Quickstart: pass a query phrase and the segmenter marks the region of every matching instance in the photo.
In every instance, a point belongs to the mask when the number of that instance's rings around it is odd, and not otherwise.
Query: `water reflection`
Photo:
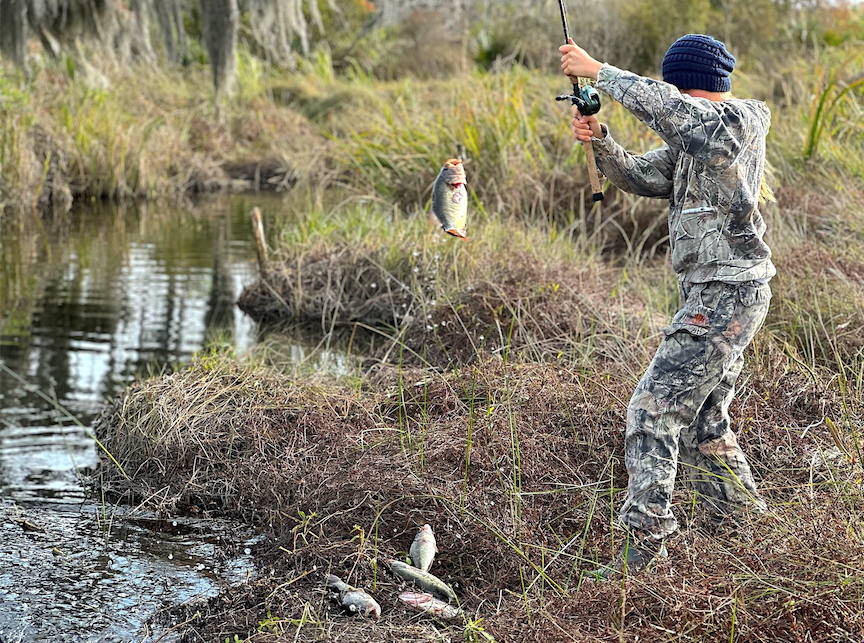
[[[164,606],[206,600],[227,584],[237,585],[255,577],[252,553],[261,539],[224,521],[197,519],[163,521],[128,510],[117,510],[96,505],[41,507],[38,512],[0,500],[0,592],[0,641],[68,643],[73,642],[175,640],[164,636],[171,623],[158,623],[148,631],[145,627]]]
[[[77,208],[70,217],[49,224],[27,218],[20,227],[3,230],[0,336],[0,360],[80,419],[87,426],[103,402],[139,374],[186,362],[214,334],[243,352],[254,342],[255,326],[233,305],[240,290],[254,279],[254,248],[248,216],[253,201],[242,197],[220,198],[191,209],[147,205],[122,209],[97,204]],[[48,496],[56,500],[80,501],[82,492],[75,478],[76,470],[96,465],[95,446],[80,428],[70,423],[32,389],[0,373],[0,495],[21,499]],[[266,200],[256,194],[255,205]]]
[[[231,525],[190,520],[167,529],[127,508],[89,505],[77,476],[98,464],[96,446],[85,429],[60,410],[66,409],[88,427],[103,403],[137,376],[180,366],[211,341],[243,353],[257,340],[255,326],[234,304],[242,288],[256,279],[255,250],[248,214],[254,204],[268,217],[292,217],[292,196],[226,196],[191,208],[144,206],[122,209],[94,203],[48,224],[34,217],[0,230],[0,363],[22,379],[0,372],[0,641],[41,641],[169,640],[146,630],[145,625],[163,606],[213,596],[222,584],[248,578],[253,562],[247,557],[215,556]],[[281,369],[347,371],[345,355],[326,340],[302,334],[267,339],[268,359]]]

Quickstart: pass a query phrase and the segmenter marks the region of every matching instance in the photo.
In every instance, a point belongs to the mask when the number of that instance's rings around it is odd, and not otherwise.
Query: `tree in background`
[[[239,15],[237,0],[200,0],[203,23],[203,34],[207,52],[209,57],[215,94],[215,102],[218,115],[223,96],[232,94],[235,86],[237,34]]]
[[[166,56],[168,61],[177,64],[185,61],[187,45],[186,40],[186,32],[183,19],[183,10],[181,4],[178,0],[136,0],[136,13],[139,9],[145,16],[151,12],[151,5],[155,10],[156,14],[165,45]]]
[[[17,66],[22,67],[26,64],[25,57],[26,35],[26,23],[27,9],[24,0],[0,0],[0,51],[2,55],[11,59]]]
[[[554,72],[562,33],[555,0],[249,0],[0,0],[0,53],[20,67],[26,67],[27,37],[38,38],[52,57],[69,57],[85,77],[89,60],[96,58],[123,64],[137,60],[168,65],[187,64],[209,57],[217,103],[233,93],[236,49],[241,40],[250,53],[272,66],[295,70],[299,57],[319,47],[336,70],[361,69],[367,74],[383,78],[443,76],[466,71],[476,65],[488,69],[515,64]],[[847,9],[818,0],[571,0],[567,1],[573,37],[599,58],[641,73],[656,72],[665,49],[681,34],[702,31],[724,40],[736,54],[799,48],[822,42],[829,46],[864,35],[857,10],[837,26]],[[154,49],[151,36],[164,47]]]
[[[308,25],[310,21],[323,31],[323,24],[317,0],[0,0],[0,53],[21,68],[26,68],[26,44],[29,37],[38,37],[46,51],[55,57],[66,55],[83,67],[92,56],[106,57],[120,64],[141,60],[152,63],[157,60],[150,37],[152,24],[157,26],[164,42],[165,62],[169,64],[185,64],[189,62],[189,25],[197,27],[213,71],[213,82],[217,103],[234,91],[238,35],[243,15],[255,45],[271,64],[291,67],[295,48],[308,54],[310,41]]]

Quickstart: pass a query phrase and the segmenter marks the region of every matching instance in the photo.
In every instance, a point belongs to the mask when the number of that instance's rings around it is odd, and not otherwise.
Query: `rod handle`
[[[593,149],[593,145],[591,141],[584,141],[583,145],[586,157],[586,161],[590,184],[592,189],[592,197],[594,202],[602,201],[604,197],[600,183]]]

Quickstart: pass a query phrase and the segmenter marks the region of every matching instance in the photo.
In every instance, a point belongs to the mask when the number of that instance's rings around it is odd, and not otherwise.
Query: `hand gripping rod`
[[[594,87],[588,86],[579,88],[578,84],[573,84],[572,94],[557,96],[556,101],[570,100],[572,105],[576,105],[580,115],[589,116],[598,113],[601,107],[599,94]],[[584,148],[589,179],[593,193],[592,197],[595,202],[603,200],[604,196],[601,190],[593,149],[591,141],[582,142]],[[570,44],[570,38],[566,15],[566,9],[563,0],[558,1],[566,44]]]

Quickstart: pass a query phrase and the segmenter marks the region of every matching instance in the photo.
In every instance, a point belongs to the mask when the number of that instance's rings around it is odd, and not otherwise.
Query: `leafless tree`
[[[27,7],[24,0],[0,0],[0,50],[4,56],[9,58],[19,67],[25,67],[25,49],[27,37]]]
[[[218,111],[224,97],[233,93],[235,84],[237,35],[239,16],[237,0],[200,0],[205,46],[209,56],[215,93],[215,101]]]

